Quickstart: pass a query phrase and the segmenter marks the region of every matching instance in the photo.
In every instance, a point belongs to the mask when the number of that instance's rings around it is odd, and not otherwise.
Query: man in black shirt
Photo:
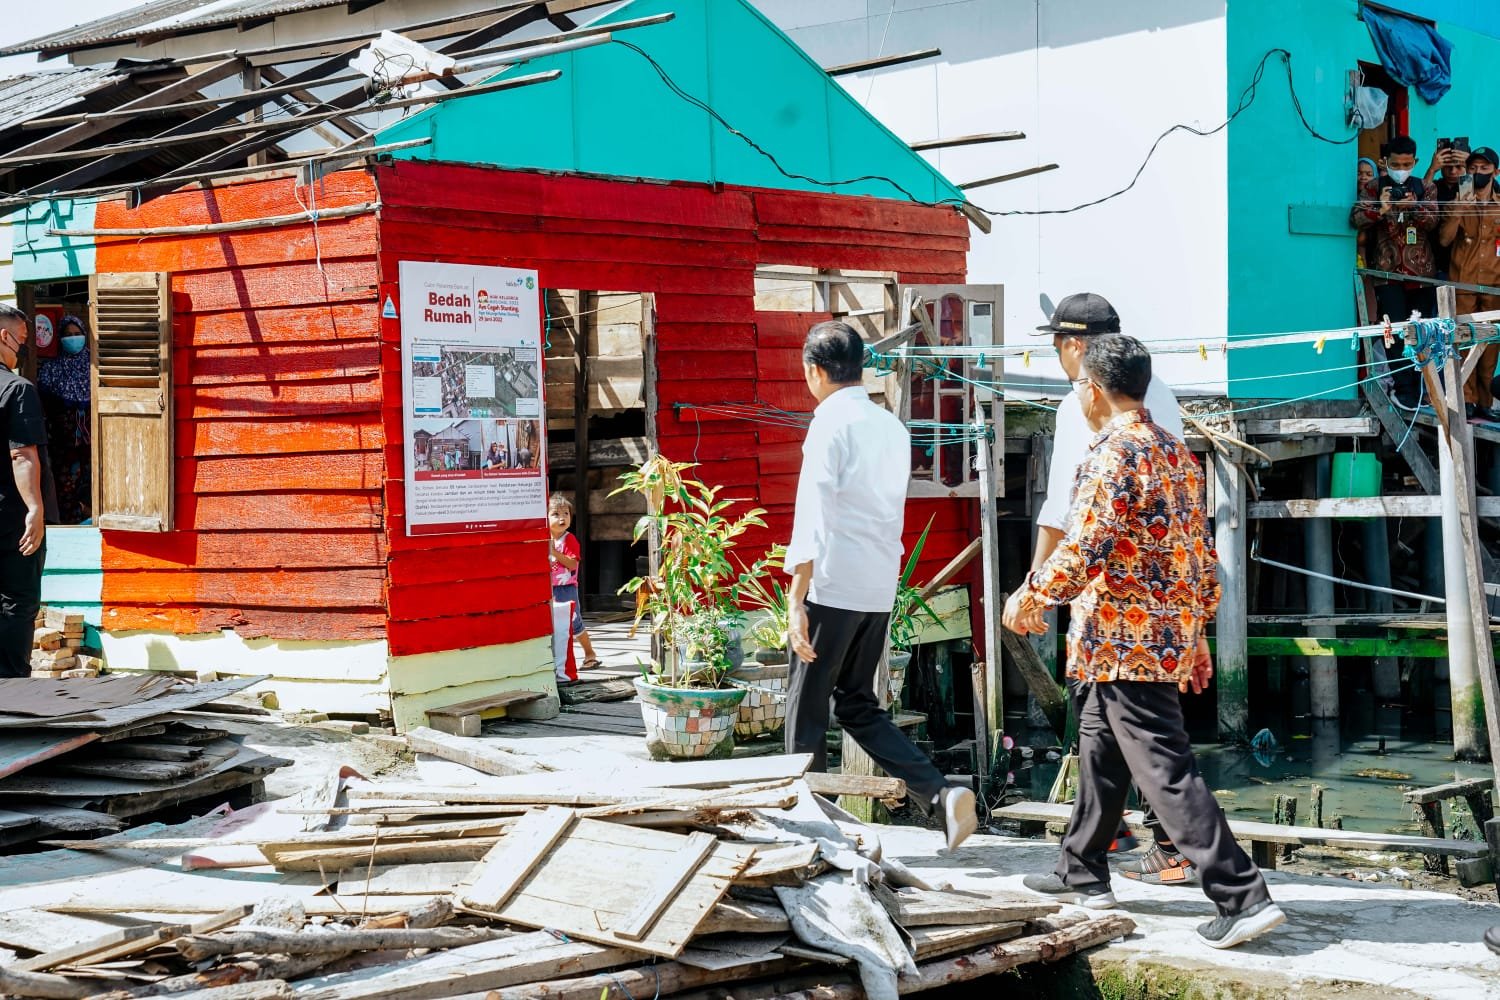
[[[45,444],[45,425],[38,392],[30,382],[15,373],[18,357],[29,333],[26,315],[13,306],[0,304],[0,422],[10,449],[10,463],[0,461],[0,677],[29,677],[34,621],[39,608],[45,549],[45,520],[42,485],[43,471],[39,449]]]

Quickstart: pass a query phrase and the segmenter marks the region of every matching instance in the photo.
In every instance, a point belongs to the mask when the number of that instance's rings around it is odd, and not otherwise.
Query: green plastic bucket
[[[1353,453],[1336,453],[1332,455],[1330,486],[1330,498],[1359,498],[1380,496],[1383,474],[1382,464],[1378,456],[1372,453],[1357,452]],[[1341,520],[1354,521],[1367,520],[1366,518],[1342,518]]]

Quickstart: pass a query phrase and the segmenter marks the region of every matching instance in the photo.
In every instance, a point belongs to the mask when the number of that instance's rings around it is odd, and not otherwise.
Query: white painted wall
[[[1159,133],[1178,121],[1212,129],[1226,114],[1225,0],[1176,0],[1168,5],[1099,0],[751,0],[815,59],[827,66],[937,46],[940,58],[839,78],[844,87],[901,137],[909,141],[1008,130],[1024,131],[1026,140],[925,153],[956,184],[1056,161],[1055,172],[968,191],[973,202],[993,210],[1066,208],[1124,187]],[[1071,215],[999,218],[988,237],[973,228],[969,280],[1005,284],[1007,339],[1014,344],[1045,319],[1044,298],[1054,303],[1073,291],[1096,290],[1116,304],[1128,332],[1150,341],[1199,341],[1224,337],[1227,317],[1227,144],[1224,132],[1206,139],[1179,132],[1164,141],[1133,192]],[[1158,354],[1157,369],[1185,393],[1221,393],[1225,359],[1212,351],[1208,357]],[[1054,362],[1033,358],[1030,367],[1008,365],[1007,380],[1023,383],[1062,378]]]

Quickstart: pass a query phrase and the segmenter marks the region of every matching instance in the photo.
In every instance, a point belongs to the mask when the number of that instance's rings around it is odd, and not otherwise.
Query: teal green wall
[[[48,528],[46,539],[47,550],[42,585],[42,603],[49,607],[83,613],[87,624],[86,639],[88,646],[100,649],[98,630],[102,622],[102,543],[99,529],[87,526],[53,527]]]
[[[93,200],[72,200],[35,203],[12,214],[13,281],[38,281],[91,276],[95,270],[95,247],[93,238],[55,237],[46,235],[49,228],[93,228],[96,204]]]
[[[1356,143],[1336,147],[1310,136],[1296,117],[1280,60],[1272,57],[1253,105],[1229,127],[1229,286],[1228,331],[1231,338],[1270,333],[1344,327],[1355,323],[1353,286],[1354,234],[1346,219],[1355,188]],[[1378,62],[1355,0],[1228,0],[1228,108],[1232,110],[1266,50],[1278,47],[1290,50],[1297,93],[1310,122],[1322,134],[1338,139],[1350,134],[1343,121],[1345,76],[1359,61]],[[1500,40],[1439,20],[1439,31],[1453,43],[1453,89],[1431,107],[1411,93],[1410,130],[1419,147],[1419,170],[1424,170],[1438,136],[1469,135],[1474,142],[1500,147]],[[1231,396],[1291,399],[1327,390],[1329,398],[1353,398],[1356,372],[1342,369],[1357,360],[1347,343],[1328,343],[1321,354],[1305,344],[1231,351],[1229,368]],[[1260,378],[1297,372],[1313,372],[1299,377]]]
[[[394,154],[401,157],[671,180],[685,180],[899,198],[904,195],[883,180],[832,187],[784,177],[764,156],[669,90],[645,58],[619,44],[611,43],[527,63],[497,77],[528,75],[557,67],[564,75],[554,82],[444,103],[381,131],[378,142],[386,143],[431,136],[432,144]],[[684,91],[708,103],[735,127],[774,154],[787,170],[825,181],[868,175],[887,175],[923,202],[964,196],[853,100],[783,33],[742,0],[636,0],[603,20],[618,21],[671,12],[677,16],[669,23],[624,31],[620,36],[650,53]]]

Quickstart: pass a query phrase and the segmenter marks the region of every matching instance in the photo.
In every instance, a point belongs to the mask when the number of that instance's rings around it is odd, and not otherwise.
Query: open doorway
[[[646,507],[637,493],[612,496],[621,473],[639,464],[654,451],[654,366],[651,362],[653,300],[649,293],[550,289],[546,293],[545,397],[549,490],[565,495],[574,506],[573,531],[581,546],[580,600],[587,613],[623,611],[634,607],[633,598],[616,593],[631,578],[649,573],[648,544],[633,542],[634,529]]]
[[[21,365],[21,374],[38,387],[46,426],[46,465],[51,477],[44,477],[47,523],[55,525],[92,524],[91,410],[91,355],[93,343],[89,328],[89,281],[85,278],[17,284],[17,305],[30,319],[33,335]]]
[[[1380,162],[1384,156],[1383,145],[1396,135],[1408,134],[1409,116],[1409,90],[1397,81],[1379,64],[1360,61],[1358,67],[1364,86],[1382,90],[1387,96],[1387,113],[1384,121],[1375,127],[1361,130],[1357,145],[1357,155]]]

